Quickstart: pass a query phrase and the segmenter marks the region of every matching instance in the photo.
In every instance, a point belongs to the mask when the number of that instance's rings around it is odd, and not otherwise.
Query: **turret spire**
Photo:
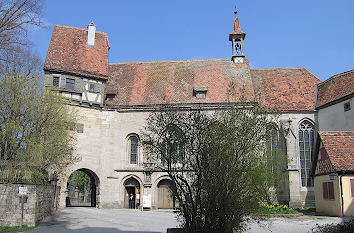
[[[238,13],[235,9],[235,17],[233,26],[233,30],[230,34],[229,36],[229,40],[232,41],[233,54],[232,59],[235,63],[243,63],[243,59],[240,59],[240,57],[242,58],[244,57],[243,42],[243,41],[245,38],[246,33],[241,30],[241,27],[238,18],[237,13]]]
[[[245,32],[242,32],[239,21],[237,15],[238,12],[235,10],[235,17],[233,26],[233,30],[232,33],[235,34],[241,34]]]

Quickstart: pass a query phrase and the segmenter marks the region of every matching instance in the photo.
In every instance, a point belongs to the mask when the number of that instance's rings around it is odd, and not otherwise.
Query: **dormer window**
[[[198,91],[200,92],[196,92],[196,98],[199,99],[205,99],[206,97],[206,92],[204,92]]]
[[[193,96],[194,96],[198,99],[205,99],[206,97],[207,92],[208,88],[209,87],[194,87],[193,92]]]
[[[106,101],[109,101],[107,102],[113,101],[116,96],[116,94],[106,94]]]

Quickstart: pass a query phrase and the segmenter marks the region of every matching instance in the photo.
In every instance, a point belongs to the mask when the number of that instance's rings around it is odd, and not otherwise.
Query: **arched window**
[[[166,129],[164,133],[164,148],[163,148],[161,161],[163,165],[168,164],[166,165],[171,164],[183,163],[184,155],[184,136],[182,130],[177,127],[177,126],[173,125],[169,125]]]
[[[266,148],[266,152],[268,161],[268,165],[272,173],[273,174],[277,168],[277,160],[276,162],[278,149],[279,139],[279,133],[276,127],[272,126],[271,126],[267,129]]]
[[[313,125],[310,121],[306,120],[300,124],[299,131],[299,146],[300,156],[301,174],[302,186],[313,186],[313,181],[310,174],[313,150],[314,138],[314,127]]]
[[[129,152],[130,164],[137,164],[138,150],[138,141],[139,141],[137,136],[130,136],[129,139]]]

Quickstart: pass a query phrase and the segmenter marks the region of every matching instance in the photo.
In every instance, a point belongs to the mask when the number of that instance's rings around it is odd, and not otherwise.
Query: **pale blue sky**
[[[99,1],[91,0],[47,0],[44,18],[51,29],[34,30],[31,35],[34,46],[44,60],[46,55],[54,25],[58,24],[85,28],[92,20],[97,26],[97,30],[107,32],[111,47],[109,57],[111,63],[138,61],[225,58],[230,58],[232,54],[231,44],[228,40],[228,36],[232,29],[234,15],[233,11],[236,3],[242,30],[246,32],[245,49],[245,54],[249,59],[251,68],[296,67],[305,67],[319,78],[325,80],[331,76],[354,68],[354,0],[218,0],[103,0]]]

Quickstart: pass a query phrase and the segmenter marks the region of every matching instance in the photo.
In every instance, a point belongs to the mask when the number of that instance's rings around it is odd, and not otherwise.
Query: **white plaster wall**
[[[318,111],[318,115],[319,129],[322,131],[353,131],[354,129],[354,98],[353,98],[346,100],[319,110]],[[351,109],[350,110],[345,112],[344,109],[344,103],[348,103],[346,102],[350,102]]]
[[[316,212],[334,216],[341,216],[341,203],[339,179],[336,176],[335,180],[330,180],[330,179],[329,175],[323,175],[321,176],[316,176],[315,179],[315,183],[316,191],[315,195],[316,199]],[[323,192],[322,183],[325,182],[333,182],[334,194],[334,199],[332,200],[327,199],[323,199]]]

